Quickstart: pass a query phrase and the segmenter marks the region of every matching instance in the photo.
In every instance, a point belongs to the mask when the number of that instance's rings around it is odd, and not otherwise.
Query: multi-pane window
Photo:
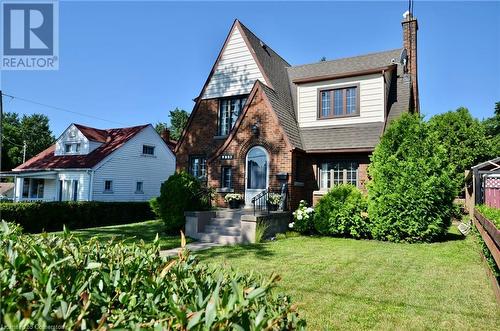
[[[79,143],[66,143],[65,146],[65,153],[69,154],[74,153],[79,153],[81,148],[81,144]]]
[[[137,181],[136,184],[136,193],[143,193],[143,182],[141,181]]]
[[[325,90],[321,90],[319,93],[320,102],[319,118],[329,118],[347,116],[351,116],[359,114],[359,105],[358,88],[356,86],[344,88]]]
[[[113,187],[112,186],[113,183],[112,180],[105,180],[104,185],[104,191],[107,192],[112,192]]]
[[[150,145],[143,145],[143,150],[142,154],[147,155],[154,155],[155,149],[155,147]]]
[[[224,188],[232,188],[232,168],[227,166],[223,166],[222,168],[221,175],[221,187]]]
[[[23,186],[22,197],[25,198],[31,198],[35,199],[39,198],[43,198],[44,194],[44,184],[45,180],[43,179],[31,178],[24,178],[23,181]]]
[[[319,182],[320,189],[327,190],[336,185],[343,184],[351,184],[357,187],[358,183],[358,168],[359,166],[357,162],[345,161],[339,162],[325,162],[321,163],[318,170]]]
[[[78,201],[78,182],[79,184],[78,180],[73,180],[73,195],[72,200],[74,201]]]
[[[195,177],[199,179],[204,180],[206,179],[206,159],[205,157],[197,156],[191,156],[190,158],[189,173]]]
[[[233,127],[239,116],[247,100],[247,96],[242,97],[221,99],[219,109],[219,135],[223,136],[228,135],[230,131]]]

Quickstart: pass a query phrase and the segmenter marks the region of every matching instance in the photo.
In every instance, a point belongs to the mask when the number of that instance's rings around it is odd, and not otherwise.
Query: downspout
[[[92,201],[93,195],[93,184],[94,170],[89,170],[89,178],[90,176],[89,182],[89,186],[88,201]]]

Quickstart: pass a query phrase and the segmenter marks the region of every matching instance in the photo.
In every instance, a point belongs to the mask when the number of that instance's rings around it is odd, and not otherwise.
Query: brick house
[[[216,205],[225,206],[223,195],[232,192],[244,194],[246,206],[251,206],[251,199],[267,188],[277,189],[284,182],[288,183],[289,207],[294,208],[301,199],[314,202],[337,183],[352,183],[363,190],[368,179],[367,170],[370,155],[390,121],[407,111],[418,112],[417,56],[417,20],[410,14],[405,14],[403,21],[403,46],[397,49],[353,57],[296,66],[291,65],[237,20],[233,24],[214,65],[195,103],[187,125],[176,147],[177,170],[185,170],[216,188]]]

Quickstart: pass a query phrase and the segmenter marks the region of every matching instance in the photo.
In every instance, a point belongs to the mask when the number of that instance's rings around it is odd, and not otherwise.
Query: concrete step
[[[241,222],[239,218],[238,219],[224,218],[211,218],[208,223],[210,225],[232,226],[240,226]]]
[[[216,217],[219,218],[237,218],[239,219],[242,213],[244,213],[245,212],[240,209],[233,209],[235,210],[228,209],[225,209],[221,210],[217,210],[216,213]]]
[[[228,235],[221,235],[209,233],[203,233],[205,232],[201,233],[200,234],[199,240],[202,242],[209,242],[221,244],[235,244],[242,243],[242,240],[240,236]]]
[[[231,226],[211,225],[206,225],[204,229],[204,233],[208,233],[215,234],[223,235],[240,236],[241,232],[241,227],[239,226]]]

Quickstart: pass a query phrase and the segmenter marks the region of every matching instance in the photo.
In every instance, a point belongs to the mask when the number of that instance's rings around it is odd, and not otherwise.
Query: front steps
[[[241,237],[241,215],[245,213],[243,210],[220,210],[215,212],[215,217],[212,217],[205,225],[203,231],[199,233],[198,239],[203,242],[211,242],[221,244],[236,244],[244,242]]]

